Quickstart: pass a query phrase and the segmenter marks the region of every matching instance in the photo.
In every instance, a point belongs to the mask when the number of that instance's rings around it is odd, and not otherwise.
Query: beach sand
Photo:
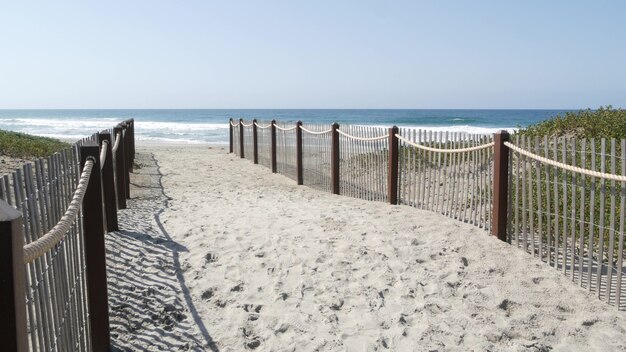
[[[218,148],[205,146],[139,146],[129,209],[120,211],[121,230],[107,235],[112,341],[116,350],[311,351],[618,351],[626,349],[626,314],[598,300],[557,271],[520,250],[498,240],[472,225],[406,206],[397,206],[339,196],[296,185],[293,181]]]

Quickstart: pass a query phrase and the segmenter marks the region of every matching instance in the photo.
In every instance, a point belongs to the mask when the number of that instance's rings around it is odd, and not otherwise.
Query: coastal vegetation
[[[70,146],[69,144],[53,138],[35,136],[23,133],[3,130],[0,130],[0,155],[18,158],[32,158],[45,157]]]
[[[612,138],[621,139],[626,138],[626,110],[621,108],[615,109],[609,105],[605,107],[601,107],[596,110],[588,109],[575,112],[568,112],[529,126],[525,128],[520,128],[517,133],[524,136],[533,137],[539,136],[558,137],[597,138]]]
[[[512,201],[511,227],[518,233],[538,233],[554,245],[556,241],[570,245],[575,255],[582,256],[592,250],[594,258],[600,257],[605,264],[615,265],[619,254],[619,242],[615,237],[619,228],[621,209],[625,204],[620,199],[626,191],[621,183],[581,175],[535,162],[525,157],[516,155],[512,161],[514,167],[510,190]],[[566,113],[518,130],[511,138],[513,143],[534,153],[562,163],[611,174],[624,174],[624,140],[626,136],[626,110],[607,106],[593,110],[589,109]],[[529,227],[526,217],[531,221]],[[594,237],[590,242],[590,235]]]

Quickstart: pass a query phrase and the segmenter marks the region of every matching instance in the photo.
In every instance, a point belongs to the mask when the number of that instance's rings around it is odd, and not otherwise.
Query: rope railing
[[[300,126],[301,130],[307,133],[314,135],[319,135],[326,134],[332,132],[332,129],[330,129],[323,131],[315,131],[309,130],[302,126]]]
[[[560,168],[565,170],[570,171],[589,176],[594,177],[621,182],[626,182],[626,175],[619,175],[600,172],[587,169],[563,163],[537,155],[533,153],[523,149],[509,142],[504,142],[504,145],[516,152],[520,154],[545,164]]]
[[[374,141],[378,140],[387,139],[390,137],[387,134],[375,137],[360,137],[352,135],[349,134],[344,132],[337,128],[337,132],[342,135],[346,137],[354,140],[365,141]]]
[[[253,123],[247,124],[246,124],[242,121],[241,120],[241,125],[244,127],[249,127],[253,126]]]
[[[273,126],[282,131],[289,131],[294,130],[298,127],[296,126],[289,128],[283,128],[275,124],[273,124]]]
[[[108,146],[108,141],[104,140],[106,141],[103,141],[100,152],[100,166],[102,169],[106,161],[106,158]]]
[[[42,256],[60,242],[68,232],[77,216],[80,210],[81,204],[86,191],[95,161],[91,158],[85,162],[83,171],[81,175],[79,183],[75,191],[71,201],[65,213],[56,225],[44,235],[36,240],[24,246],[24,264],[27,264]]]
[[[254,122],[254,125],[261,129],[264,129],[269,128],[273,125],[271,123],[265,126],[261,126],[256,122]]]
[[[239,122],[235,123],[232,121],[230,121],[231,126],[235,127],[239,125]]]
[[[414,147],[428,151],[434,152],[447,153],[461,153],[474,151],[494,147],[494,142],[492,142],[476,146],[471,147],[454,149],[436,148],[425,146],[411,141],[405,138],[398,134],[394,134],[398,139]]]
[[[115,142],[113,148],[112,147],[112,151],[114,154],[117,150],[118,149],[121,138],[121,133],[118,132],[115,137]]]

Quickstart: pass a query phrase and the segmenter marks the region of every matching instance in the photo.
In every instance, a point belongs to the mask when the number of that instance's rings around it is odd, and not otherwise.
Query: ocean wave
[[[100,118],[96,119],[90,118],[63,119],[59,118],[50,119],[36,118],[6,118],[4,119],[0,119],[0,125],[13,125],[27,127],[62,127],[66,128],[70,127],[74,129],[81,129],[85,128],[94,129],[104,129],[113,127],[120,120],[113,118]]]
[[[222,124],[212,123],[172,122],[150,121],[136,121],[135,125],[137,129],[154,130],[184,131],[211,131],[223,129],[223,130],[228,129],[229,124],[227,122]]]
[[[401,129],[412,129],[426,131],[440,132],[445,133],[445,132],[454,133],[464,133],[472,135],[477,135],[492,134],[502,130],[505,130],[510,133],[512,133],[517,129],[514,127],[481,127],[465,125],[432,126],[412,125],[399,125],[398,127]],[[375,125],[360,125],[359,126],[369,127],[373,127],[387,129],[391,126]]]

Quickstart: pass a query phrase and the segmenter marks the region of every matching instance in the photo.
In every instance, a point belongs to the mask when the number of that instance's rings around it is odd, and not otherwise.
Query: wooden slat
[[[559,229],[559,191],[558,187],[559,179],[559,169],[555,167],[554,170],[553,182],[554,204],[554,267],[558,269],[559,263],[559,238],[560,234]],[[558,160],[558,139],[553,137],[553,160]]]
[[[602,273],[604,265],[603,261],[604,259],[604,242],[605,220],[605,208],[606,186],[606,179],[601,179],[600,206],[599,230],[598,253],[598,264],[596,267],[596,296],[601,297],[602,291]],[[606,139],[602,137],[601,142],[600,158],[601,156],[601,172],[605,174],[606,168]]]
[[[613,271],[614,253],[615,231],[615,225],[616,189],[616,181],[612,179],[610,187],[610,224],[608,256],[607,255],[608,262],[607,275],[606,294],[605,299],[607,303],[610,303],[612,285]],[[610,147],[611,153],[610,157],[611,165],[611,173],[616,175],[616,141],[613,137],[610,142],[611,143]]]
[[[592,288],[592,270],[594,258],[593,259],[594,247],[594,241],[595,231],[594,227],[595,223],[595,204],[596,182],[596,178],[592,176],[591,179],[590,202],[589,221],[589,225],[587,263],[588,267],[587,278],[587,287],[590,292]],[[596,147],[595,140],[593,137],[591,140],[591,169],[596,171]]]
[[[583,268],[585,263],[584,256],[584,249],[585,227],[585,219],[586,187],[586,176],[581,174],[580,177],[581,183],[580,194],[580,198],[582,203],[579,207],[579,238],[578,279],[579,286],[583,286]],[[581,166],[586,168],[586,139],[582,139],[581,146]]]
[[[538,251],[539,259],[543,261],[543,256],[544,252],[543,243],[544,230],[543,223],[543,216],[544,210],[542,210],[543,205],[542,200],[542,184],[541,179],[542,167],[541,163],[537,161],[535,164],[536,171],[537,207],[538,229],[537,233],[538,237]],[[534,138],[534,153],[539,155],[540,153],[541,147],[538,136]]]
[[[577,230],[576,221],[576,212],[577,176],[577,172],[572,172],[572,180],[570,185],[571,189],[571,212],[570,216],[571,220],[570,231],[571,235],[570,242],[570,278],[573,282],[575,280],[576,246],[577,243],[576,238],[576,228]],[[571,140],[571,165],[576,165],[576,141],[573,137]]]
[[[477,156],[478,151],[474,150],[472,153],[472,160],[471,164],[472,172],[472,181],[471,200],[470,215],[471,219],[470,220],[472,224],[476,224],[477,220],[477,199],[479,195],[477,193],[478,186],[477,171],[477,166],[478,154]],[[476,135],[472,135],[472,145],[474,146],[478,144],[477,137]]]
[[[551,188],[550,183],[551,178],[550,173],[551,168],[549,166],[545,166],[546,200],[545,206],[546,212],[546,231],[545,235],[546,239],[546,249],[547,261],[548,265],[552,265],[552,225],[551,221],[552,217],[552,212],[551,207],[552,205],[550,195]],[[544,136],[543,141],[543,147],[544,157],[549,158],[549,144],[547,136]]]
[[[624,247],[624,241],[626,221],[626,182],[621,182],[621,190],[620,213],[619,238],[617,266],[618,274],[617,272],[616,293],[616,306],[621,309],[621,288],[623,276],[623,257],[625,248]],[[622,139],[621,144],[621,174],[626,176],[626,139]]]
[[[567,188],[568,184],[567,179],[568,172],[563,170],[562,175],[563,175],[562,186],[562,198],[563,200],[562,204],[563,208],[562,216],[563,220],[562,243],[562,257],[563,255],[562,267],[563,273],[566,274],[568,265],[567,266],[568,235],[568,230],[567,232],[568,224],[567,210],[568,196]],[[562,144],[561,155],[563,163],[567,163],[567,139],[563,137]]]
[[[420,209],[425,209],[425,197],[427,186],[426,187],[427,159],[427,154],[422,149],[418,151],[419,156],[420,164],[419,162],[420,168],[419,174],[420,176],[420,181],[419,183],[421,192],[420,197]],[[418,132],[418,144],[426,143],[426,139],[424,134],[421,128]]]
[[[451,157],[451,162],[450,167],[452,171],[452,176],[450,180],[451,184],[451,190],[449,196],[449,202],[448,213],[451,218],[458,218],[457,210],[456,206],[457,204],[457,194],[458,190],[457,185],[457,177],[458,157],[459,157],[458,153],[453,153]],[[458,149],[458,133],[454,132],[451,136],[452,139],[451,148]]]
[[[529,191],[528,203],[529,211],[529,239],[530,251],[533,256],[535,255],[535,228],[534,223],[535,215],[535,211],[533,199],[534,195],[533,169],[534,163],[532,159],[529,159],[528,162],[529,172],[528,177],[529,181],[528,185]],[[527,148],[532,149],[532,145],[531,138],[527,137]]]
[[[528,249],[528,221],[527,192],[527,175],[526,171],[528,164],[527,156],[521,156],[522,162],[522,167],[521,171],[522,175],[522,230],[522,242],[523,248],[526,252]],[[526,137],[522,137],[521,146],[522,149],[526,149]]]

